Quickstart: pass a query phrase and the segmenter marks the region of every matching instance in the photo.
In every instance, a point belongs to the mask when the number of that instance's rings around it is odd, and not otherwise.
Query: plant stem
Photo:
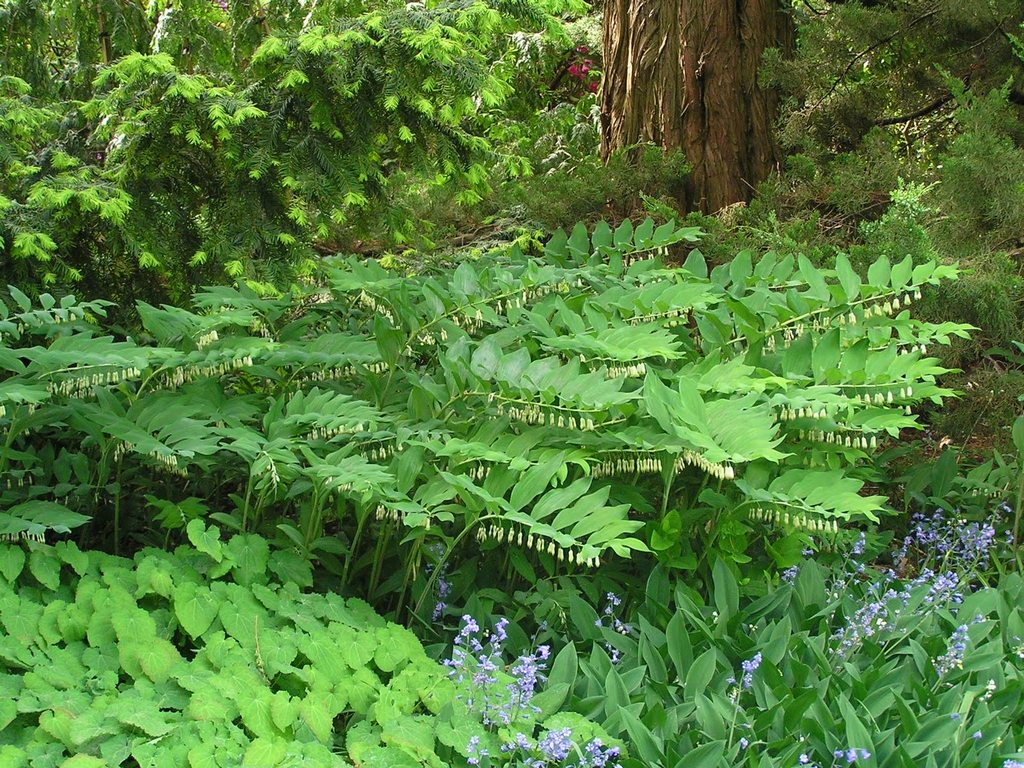
[[[439,560],[428,579],[423,592],[416,604],[413,611],[418,614],[420,611],[427,594],[429,594],[433,588],[434,584],[442,571],[442,566],[446,563],[454,549],[461,541],[475,526],[492,519],[497,519],[501,516],[497,514],[488,514],[478,518],[465,527],[449,544],[448,548]]]
[[[382,565],[384,548],[386,540],[390,538],[391,527],[388,521],[385,520],[376,542],[369,586],[369,593],[371,596],[375,593],[378,586]]]
[[[341,578],[341,585],[343,589],[348,587],[348,581],[352,563],[355,559],[359,544],[367,521],[370,515],[368,510],[361,516],[357,510],[357,528],[351,544],[349,553],[344,566]]]
[[[422,542],[421,538],[414,543],[413,548],[406,565],[405,574],[402,585],[396,605],[395,612],[396,618],[400,617],[404,605],[405,597],[408,587],[420,558],[420,549]]]
[[[1020,538],[1022,515],[1024,511],[1024,467],[1019,467],[1018,472],[1019,476],[1018,481],[1018,485],[1015,502],[1015,512],[1013,532],[1013,543],[1018,571],[1024,570],[1022,564]]]
[[[247,526],[250,499],[252,488],[252,478],[251,471],[246,484],[246,489],[243,504],[242,533],[246,532]]]
[[[120,483],[122,464],[120,457],[117,461],[117,468],[115,474],[115,484],[117,489],[114,500],[114,551],[115,555],[120,555],[120,520],[121,498],[121,487]]]

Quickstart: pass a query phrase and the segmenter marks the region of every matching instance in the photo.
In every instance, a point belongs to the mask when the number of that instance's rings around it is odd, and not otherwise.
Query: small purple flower
[[[866,537],[865,533],[861,532],[857,540],[854,544],[851,551],[853,555],[858,556],[864,554],[866,546]]]
[[[620,750],[616,747],[610,747],[605,749],[600,739],[596,738],[584,746],[583,753],[583,758],[579,764],[579,768],[605,768],[610,761],[613,762],[617,760],[620,754]],[[616,763],[612,768],[621,768]]]
[[[605,646],[606,651],[609,653],[611,664],[616,665],[621,661],[621,655],[618,649],[610,644],[606,643]]]
[[[884,635],[897,627],[900,619],[910,608],[913,595],[923,589],[923,605],[915,609],[921,615],[958,604],[963,601],[963,585],[955,572],[947,572],[938,574],[926,568],[919,576],[908,582],[900,582],[892,571],[867,586],[868,599],[848,618],[847,624],[834,632],[833,639],[837,641],[837,652],[840,657],[846,658],[868,638]]]
[[[470,739],[467,746],[467,763],[474,766],[479,765],[481,757],[488,756],[488,752],[485,748],[481,748],[479,736],[474,735]]]
[[[981,521],[967,521],[956,512],[949,513],[939,508],[931,516],[916,512],[911,519],[911,528],[896,554],[896,563],[907,564],[916,561],[940,560],[953,569],[962,572],[968,572],[977,567],[987,567],[998,547],[996,529],[1007,514],[1001,506],[988,519]]]
[[[478,633],[480,630],[479,626],[473,617],[467,614],[462,617],[463,626],[455,639],[455,645],[468,639],[472,635]]]
[[[762,663],[762,655],[759,651],[754,657],[747,661],[743,661],[741,665],[743,672],[741,684],[743,689],[747,689],[751,688],[753,681],[753,676]]]
[[[439,542],[427,548],[436,557],[440,563],[434,588],[435,594],[435,602],[432,612],[432,621],[438,621],[448,607],[447,599],[451,593],[452,585],[446,578],[447,574],[447,562],[440,560],[445,548]],[[427,576],[431,574],[436,566],[434,562],[428,562],[425,569]]]
[[[961,625],[955,629],[950,638],[949,646],[945,654],[936,660],[936,668],[940,676],[947,674],[955,669],[962,668],[964,656],[968,642],[968,625]],[[959,713],[953,713],[953,719],[959,719]]]
[[[498,717],[505,725],[509,725],[522,711],[529,709],[535,712],[539,710],[531,703],[538,685],[546,679],[543,672],[546,666],[543,662],[549,657],[549,646],[541,645],[534,654],[520,656],[512,667],[510,673],[514,679],[507,687],[510,695],[507,703],[499,708]]]
[[[595,626],[602,627],[607,626],[619,634],[628,635],[632,633],[633,629],[630,625],[621,621],[617,615],[617,610],[622,604],[622,598],[611,592],[606,593],[606,604],[603,610],[603,614],[595,621]],[[606,619],[609,623],[605,624]]]
[[[548,762],[557,763],[566,759],[573,747],[571,728],[566,728],[557,730],[548,731],[540,740],[537,745],[538,750]]]
[[[492,642],[493,642],[500,646],[507,640],[507,627],[510,621],[506,618],[502,618],[497,621],[492,635]]]
[[[749,741],[745,737],[741,737],[738,742],[741,750],[745,750],[749,745]]]
[[[871,754],[868,750],[861,748],[851,748],[844,750],[835,750],[834,755],[837,759],[845,759],[848,765],[855,763],[858,759],[863,760],[870,758]]]

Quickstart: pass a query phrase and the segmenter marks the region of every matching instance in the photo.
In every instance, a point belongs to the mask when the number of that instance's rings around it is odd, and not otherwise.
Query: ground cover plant
[[[580,656],[580,673],[573,686],[574,707],[630,743],[636,765],[696,766],[1017,766],[1024,754],[1021,710],[1024,705],[1024,619],[1019,572],[1004,572],[1013,544],[998,513],[973,525],[941,510],[918,520],[891,553],[892,568],[875,565],[880,552],[861,537],[832,564],[809,560],[785,573],[780,584],[740,582],[724,561],[716,564],[709,596],[670,580],[660,568],[650,575],[645,595],[626,612],[621,599],[609,594],[603,620],[577,625],[591,651]]]
[[[204,530],[197,547],[141,551],[131,560],[95,551],[83,552],[71,543],[32,546],[0,545],[0,691],[0,756],[5,767],[113,768],[120,765],[273,768],[277,766],[435,766],[466,763],[494,737],[488,727],[496,724],[515,729],[515,759],[550,766],[570,764],[602,768],[620,752],[599,726],[576,714],[557,712],[563,699],[535,697],[546,657],[521,657],[506,673],[502,659],[500,631],[491,635],[487,653],[468,631],[459,636],[449,670],[428,656],[413,633],[378,616],[365,602],[312,592],[275,575],[290,571],[262,537],[241,533],[222,540],[217,529]],[[477,692],[486,683],[489,695],[480,700]]]
[[[1014,766],[1024,754],[1024,621],[1021,576],[1002,568],[1014,543],[998,513],[973,526],[940,511],[919,520],[891,552],[892,569],[874,565],[883,553],[862,534],[848,550],[794,567],[775,580],[741,583],[724,558],[714,564],[710,600],[657,567],[632,605],[612,593],[562,634],[558,647],[528,642],[523,652],[508,654],[509,622],[464,616],[440,663],[430,658],[413,633],[381,618],[364,602],[310,591],[274,573],[297,573],[296,563],[256,534],[221,536],[220,531],[193,526],[195,546],[141,550],[133,560],[78,549],[73,543],[0,545],[0,683],[5,693],[0,753],[12,766],[198,765],[203,766],[382,765],[567,766],[724,765]]]

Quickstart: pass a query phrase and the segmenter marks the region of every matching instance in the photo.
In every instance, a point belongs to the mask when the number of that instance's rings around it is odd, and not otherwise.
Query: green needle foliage
[[[860,466],[883,444],[916,425],[913,406],[949,394],[934,381],[944,370],[924,347],[966,333],[966,326],[917,322],[909,310],[924,288],[957,274],[953,267],[878,259],[863,283],[842,258],[833,270],[816,270],[805,259],[745,253],[709,274],[696,249],[680,269],[661,261],[668,247],[698,238],[698,230],[646,223],[555,235],[539,259],[512,247],[449,270],[401,276],[370,260],[325,261],[314,283],[276,299],[222,286],[196,294],[193,310],[138,305],[148,339],[117,341],[102,329],[103,303],[41,297],[39,306],[11,287],[15,306],[3,308],[2,447],[4,535],[40,538],[47,529],[74,528],[90,517],[93,532],[112,536],[116,546],[138,539],[155,542],[150,521],[155,509],[168,535],[203,514],[242,531],[261,531],[326,566],[349,588],[357,572],[364,595],[416,591],[421,609],[429,591],[420,568],[426,547],[440,545],[441,558],[517,551],[503,563],[511,578],[531,556],[549,572],[586,569],[609,557],[653,550],[678,567],[695,567],[694,531],[716,531],[706,549],[744,554],[752,520],[772,523],[786,534],[775,559],[789,565],[807,532],[830,536],[849,520],[878,520],[886,499],[864,494]]]
[[[23,284],[84,281],[89,295],[120,298],[129,305],[138,297],[187,299],[191,286],[228,277],[243,279],[262,293],[275,293],[271,282],[313,273],[315,256],[367,222],[385,222],[399,242],[410,233],[410,223],[387,204],[389,179],[400,171],[435,185],[457,183],[460,203],[476,202],[487,186],[492,157],[487,115],[512,95],[515,70],[503,60],[514,55],[511,32],[529,30],[562,40],[560,15],[583,10],[576,0],[505,2],[357,3],[296,1],[232,2],[227,10],[204,0],[141,9],[137,3],[109,0],[86,5],[56,1],[4,3],[0,11],[6,42],[0,49],[0,210],[0,266]],[[124,297],[111,294],[111,283],[128,286]]]

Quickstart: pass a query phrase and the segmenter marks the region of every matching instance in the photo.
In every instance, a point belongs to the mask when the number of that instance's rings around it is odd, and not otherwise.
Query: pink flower
[[[578,65],[574,63],[568,67],[568,74],[573,77],[579,77],[580,73],[580,69]]]
[[[588,91],[592,93],[596,93],[600,84],[596,81],[588,83],[587,87]]]
[[[581,45],[576,48],[577,52],[584,54],[589,52],[589,48],[585,45]]]

